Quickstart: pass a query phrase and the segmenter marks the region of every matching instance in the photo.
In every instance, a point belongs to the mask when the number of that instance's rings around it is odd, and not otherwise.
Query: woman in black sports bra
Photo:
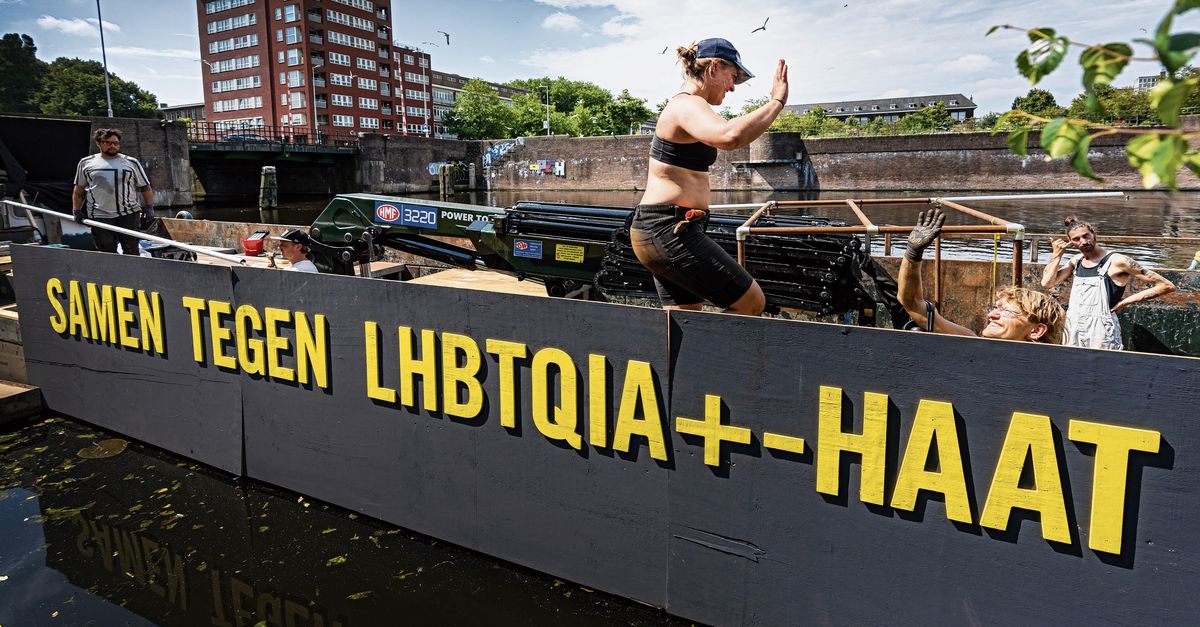
[[[733,45],[725,39],[714,38],[676,49],[687,77],[682,91],[671,98],[660,115],[652,142],[646,191],[634,213],[630,231],[632,246],[639,260],[654,274],[656,287],[665,308],[699,309],[705,299],[729,312],[759,316],[765,306],[764,293],[748,272],[706,235],[710,189],[708,169],[716,160],[718,149],[733,150],[744,147],[763,134],[782,110],[788,98],[787,64],[779,59],[768,103],[754,111],[727,121],[713,110],[735,86],[752,78]]]

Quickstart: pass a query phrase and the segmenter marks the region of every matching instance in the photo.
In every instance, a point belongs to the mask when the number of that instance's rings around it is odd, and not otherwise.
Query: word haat
[[[161,296],[157,293],[125,287],[90,283],[82,284],[76,280],[69,281],[65,290],[61,279],[51,277],[46,283],[46,293],[53,312],[49,320],[51,328],[57,333],[89,340],[99,343],[165,355],[164,325]]]
[[[511,430],[517,428],[516,402],[518,395],[516,384],[517,363],[527,361],[530,373],[531,417],[535,428],[548,439],[563,442],[579,451],[583,445],[582,427],[586,424],[588,445],[629,453],[634,436],[645,438],[651,458],[666,462],[668,455],[655,377],[651,363],[628,359],[617,404],[616,420],[611,435],[608,428],[608,359],[603,355],[589,354],[586,383],[581,386],[576,365],[567,352],[550,346],[531,353],[524,343],[487,338],[484,349],[498,362],[499,416],[500,425]],[[364,324],[367,396],[375,400],[416,409],[416,377],[420,377],[421,408],[466,420],[477,419],[483,411],[485,394],[480,376],[483,353],[474,338],[459,334],[399,326],[397,335],[398,361],[391,370],[399,373],[392,388],[382,382],[383,361],[379,324],[368,320]],[[585,416],[580,416],[580,387],[587,398]]]
[[[203,365],[208,363],[227,370],[244,372],[283,381],[293,381],[306,385],[311,382],[321,389],[329,389],[329,371],[328,324],[325,316],[265,306],[261,313],[252,305],[241,305],[235,309],[228,302],[183,296],[182,303],[189,313],[194,361]],[[291,338],[282,333],[283,327],[294,327],[294,351]],[[294,368],[284,364],[284,358],[294,353]]]
[[[836,387],[820,386],[819,431],[815,453],[818,492],[837,497],[841,492],[839,473],[842,453],[860,455],[860,501],[905,511],[914,511],[921,490],[943,496],[947,519],[1001,531],[1007,530],[1014,508],[1039,513],[1042,535],[1046,540],[1070,544],[1073,540],[1060,470],[1062,462],[1056,450],[1054,429],[1049,416],[1013,411],[979,521],[974,520],[966,474],[969,462],[966,450],[961,447],[952,403],[921,400],[914,417],[889,500],[886,489],[888,422],[888,395],[865,392],[862,408],[861,433],[842,432],[842,390]],[[1130,455],[1135,452],[1158,453],[1162,437],[1160,432],[1070,419],[1067,436],[1070,441],[1095,445],[1088,546],[1095,551],[1117,554],[1121,553],[1126,502],[1141,486],[1128,486]],[[1035,479],[1033,488],[1020,486],[1024,472]],[[936,449],[937,471],[927,469],[927,462]]]

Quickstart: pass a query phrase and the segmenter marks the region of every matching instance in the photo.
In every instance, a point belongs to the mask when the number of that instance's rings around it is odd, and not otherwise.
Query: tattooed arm
[[[1153,271],[1142,267],[1138,262],[1124,255],[1117,255],[1112,265],[1111,275],[1118,275],[1125,274],[1129,278],[1136,278],[1151,285],[1148,289],[1134,292],[1112,307],[1113,313],[1117,312],[1134,303],[1162,296],[1178,289],[1172,282]]]

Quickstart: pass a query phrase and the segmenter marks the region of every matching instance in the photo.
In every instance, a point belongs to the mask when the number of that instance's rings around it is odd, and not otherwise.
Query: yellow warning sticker
[[[583,246],[562,244],[556,244],[555,259],[558,261],[562,261],[578,263],[582,263],[584,259],[585,248]]]

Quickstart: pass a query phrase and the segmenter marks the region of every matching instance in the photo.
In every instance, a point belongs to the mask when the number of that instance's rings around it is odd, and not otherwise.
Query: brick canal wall
[[[153,119],[89,117],[92,132],[100,128],[117,128],[122,134],[122,152],[139,159],[146,169],[155,193],[155,204],[160,207],[189,206],[193,204],[192,177],[190,170],[189,145],[185,125]],[[94,142],[89,142],[92,154],[99,151]]]
[[[1017,190],[1141,189],[1140,176],[1131,169],[1124,154],[1124,137],[1105,137],[1095,140],[1089,153],[1094,171],[1106,181],[1096,182],[1077,175],[1065,159],[1046,161],[1035,137],[1031,138],[1027,157],[1021,157],[1009,151],[1005,136],[986,133],[920,135],[818,139],[805,139],[794,133],[769,133],[741,150],[722,151],[710,172],[713,190],[782,191],[855,190]],[[650,136],[596,137],[592,138],[531,137],[512,150],[485,174],[491,189],[638,190],[645,186]],[[1200,189],[1200,180],[1188,170],[1181,170],[1179,180],[1182,189]]]
[[[387,194],[423,193],[437,190],[438,181],[437,164],[449,162],[459,162],[476,165],[476,169],[481,170],[480,161],[486,143],[475,141],[441,140],[428,138],[371,134],[362,137],[359,144],[358,171],[359,183],[363,192]]]

